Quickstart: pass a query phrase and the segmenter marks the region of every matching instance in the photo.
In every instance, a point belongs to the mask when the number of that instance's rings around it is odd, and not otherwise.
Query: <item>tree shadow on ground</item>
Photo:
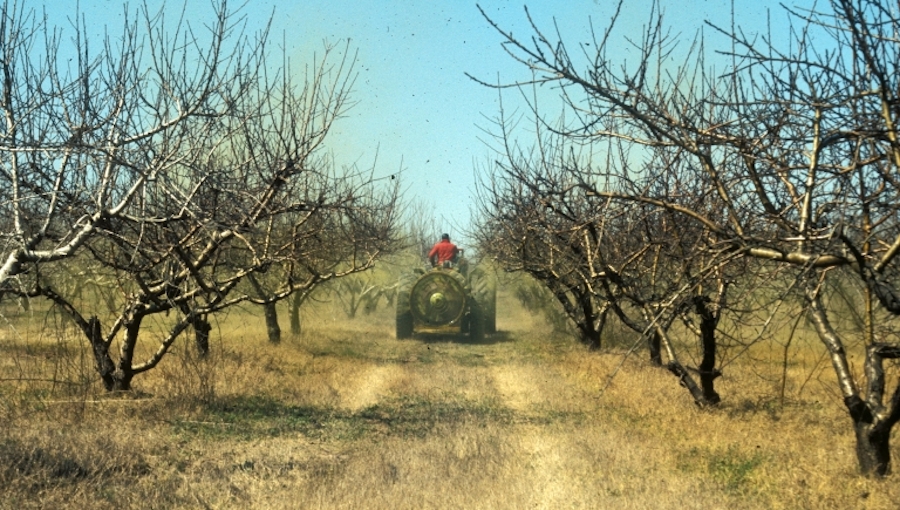
[[[441,343],[450,342],[459,344],[478,345],[490,345],[515,341],[512,333],[507,331],[498,331],[491,334],[486,334],[483,339],[479,341],[473,340],[467,335],[449,334],[435,334],[417,333],[413,335],[413,339],[421,341],[425,343]]]

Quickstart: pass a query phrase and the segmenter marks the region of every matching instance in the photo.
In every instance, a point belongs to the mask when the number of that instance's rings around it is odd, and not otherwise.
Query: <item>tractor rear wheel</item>
[[[469,313],[469,341],[478,343],[483,342],[485,338],[485,323],[483,311],[479,303],[473,300],[470,306]]]
[[[496,283],[483,271],[478,271],[473,273],[472,278],[472,292],[480,307],[484,325],[484,331],[489,334],[496,333]]]
[[[398,286],[398,291],[396,303],[396,339],[407,339],[412,337],[414,328],[413,316],[410,307],[410,292],[412,285],[412,278],[408,277],[403,277]]]

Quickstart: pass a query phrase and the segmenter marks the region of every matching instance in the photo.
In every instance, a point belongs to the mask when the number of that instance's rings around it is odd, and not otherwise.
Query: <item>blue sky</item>
[[[437,228],[459,237],[467,227],[474,188],[474,168],[483,166],[492,157],[484,130],[498,111],[498,92],[473,83],[464,73],[490,80],[510,81],[527,77],[527,71],[503,53],[500,37],[479,13],[475,2],[452,0],[363,1],[359,0],[252,0],[246,4],[231,2],[247,16],[250,30],[261,28],[272,15],[271,38],[278,48],[284,43],[295,70],[311,60],[314,52],[320,56],[325,41],[336,43],[349,38],[353,49],[358,50],[357,79],[353,96],[357,103],[332,133],[330,148],[338,165],[376,166],[379,176],[401,171],[407,200],[424,202],[434,208]],[[555,18],[567,41],[589,40],[591,21],[599,30],[605,27],[616,5],[612,0],[529,1],[483,0],[479,5],[500,25],[518,35],[527,36],[526,3],[537,24],[550,32]],[[668,26],[685,37],[684,46],[706,19],[727,28],[731,22],[730,0],[661,1]],[[80,9],[88,23],[90,37],[100,38],[106,25],[116,35],[123,20],[123,0],[80,0]],[[784,20],[783,10],[772,0],[734,0],[737,23],[749,32],[764,31],[767,8],[775,20]],[[211,0],[146,0],[152,10],[163,4],[174,18],[185,6],[188,21],[196,24],[211,18]],[[649,16],[650,0],[630,0],[624,5],[619,35],[637,35]],[[51,23],[62,25],[74,14],[76,2],[26,0],[26,6],[47,10]],[[515,107],[515,93],[503,97],[506,108]],[[628,58],[628,46],[622,41],[621,58]],[[141,4],[132,0],[131,9]]]

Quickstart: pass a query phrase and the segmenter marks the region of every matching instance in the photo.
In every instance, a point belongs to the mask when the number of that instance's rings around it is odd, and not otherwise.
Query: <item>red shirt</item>
[[[451,261],[455,258],[459,251],[458,247],[448,240],[444,239],[434,245],[428,255],[428,259],[435,265],[439,265],[446,261]],[[435,258],[437,258],[437,263],[433,262]]]

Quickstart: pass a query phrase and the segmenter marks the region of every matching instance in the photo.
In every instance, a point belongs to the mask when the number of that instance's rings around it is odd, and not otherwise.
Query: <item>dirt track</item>
[[[291,485],[307,496],[312,508],[547,508],[689,508],[754,507],[737,497],[715,490],[704,495],[697,480],[671,472],[657,450],[604,416],[596,391],[600,377],[586,373],[577,361],[585,352],[570,344],[529,353],[527,348],[542,345],[532,337],[548,333],[522,317],[499,326],[505,332],[482,344],[423,338],[401,341],[381,338],[371,344],[348,338],[349,359],[320,354],[316,361],[327,366],[327,376],[305,379],[306,396],[364,418],[362,438],[347,442],[300,440],[300,444],[284,443],[280,448],[313,463],[318,476],[290,472]],[[262,491],[248,498],[255,501],[268,499]],[[266,483],[257,489],[272,490]]]

